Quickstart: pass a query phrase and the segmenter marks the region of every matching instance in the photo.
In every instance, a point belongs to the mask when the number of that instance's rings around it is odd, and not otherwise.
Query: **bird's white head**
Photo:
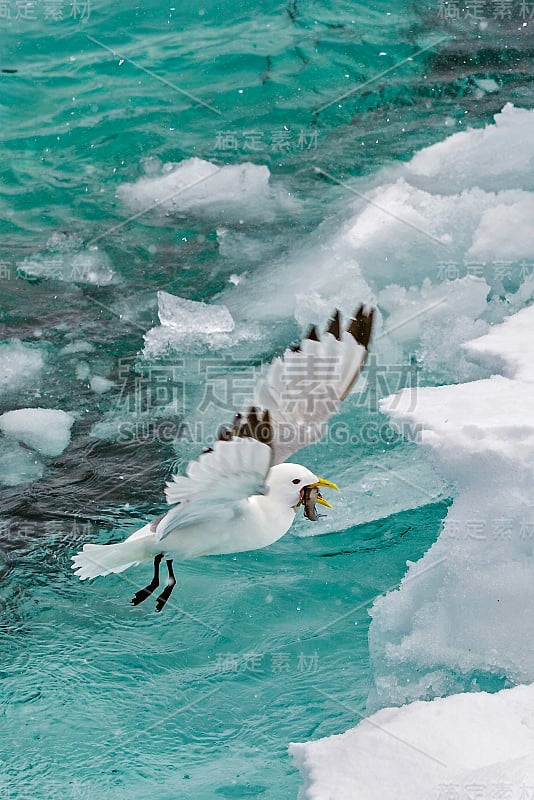
[[[304,466],[287,462],[271,467],[267,481],[269,489],[269,496],[295,510],[303,503],[305,503],[305,514],[311,519],[317,519],[315,515],[311,516],[314,503],[310,502],[308,507],[305,502],[305,490],[322,486],[337,489],[336,485],[317,476]],[[312,500],[331,508],[331,507],[322,497],[318,491]]]

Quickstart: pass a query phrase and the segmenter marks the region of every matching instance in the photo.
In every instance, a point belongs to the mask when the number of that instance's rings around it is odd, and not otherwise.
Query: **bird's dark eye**
[[[298,484],[302,481],[300,479],[296,478],[292,480],[292,483],[294,484]]]

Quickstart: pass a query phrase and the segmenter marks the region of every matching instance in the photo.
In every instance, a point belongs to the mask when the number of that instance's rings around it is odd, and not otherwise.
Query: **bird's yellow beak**
[[[325,487],[333,489],[337,491],[339,491],[339,487],[335,484],[327,480],[320,478],[318,478],[317,484],[313,484],[321,487]]]
[[[333,489],[339,492],[339,488],[333,483],[325,479],[319,478],[317,483],[311,485],[314,487],[325,487]],[[324,499],[319,492],[315,502],[326,507],[332,509],[331,504]]]

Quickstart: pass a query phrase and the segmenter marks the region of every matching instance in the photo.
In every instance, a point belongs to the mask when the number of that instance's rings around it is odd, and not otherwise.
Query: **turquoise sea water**
[[[0,3],[0,267],[2,341],[17,337],[47,356],[41,384],[3,393],[1,411],[30,405],[64,409],[76,413],[71,445],[60,457],[48,460],[41,478],[2,488],[0,688],[0,798],[266,798],[295,798],[300,780],[286,752],[287,744],[340,732],[359,722],[371,683],[367,640],[368,610],[377,595],[398,585],[408,561],[419,558],[438,535],[448,499],[423,496],[416,509],[387,515],[313,539],[290,535],[269,549],[177,566],[178,586],[164,614],[156,617],[149,602],[133,610],[128,599],[148,579],[148,568],[83,585],[71,576],[70,557],[84,540],[114,541],[161,509],[163,481],[201,442],[174,444],[149,428],[140,435],[96,437],[93,426],[110,418],[125,384],[132,397],[141,373],[134,365],[146,330],[156,323],[156,291],[163,288],[195,301],[216,299],[234,272],[269,270],[264,252],[280,255],[347,203],[343,188],[313,170],[316,166],[342,180],[368,175],[463,127],[485,125],[507,100],[525,105],[532,101],[532,43],[516,5],[509,18],[498,19],[488,3],[483,20],[475,22],[459,6],[458,19],[446,19],[440,3],[211,3],[193,5],[22,2]],[[217,229],[228,224],[226,207],[210,218],[145,213],[125,224],[129,213],[114,193],[159,162],[177,162],[194,156],[220,165],[248,162],[269,167],[272,184],[300,201],[300,213],[257,214],[243,226],[254,247],[228,259],[218,245]],[[245,341],[231,356],[253,366],[288,344],[298,331],[293,321],[281,319],[266,326],[258,343]],[[339,450],[332,443],[308,449],[300,460],[342,484]],[[189,352],[180,373],[187,400],[179,418],[195,419],[201,353]],[[114,273],[112,281],[85,282],[59,265],[90,252]],[[344,449],[344,459],[379,461],[414,444],[398,441]],[[109,394],[96,395],[82,378],[84,361],[115,382]],[[92,343],[94,351],[65,360],[58,352],[75,338]],[[367,411],[354,403],[344,417],[359,427]],[[476,80],[493,80],[499,91],[480,92]],[[23,267],[26,258],[42,265],[40,277]],[[214,424],[228,420],[228,409],[212,413]]]

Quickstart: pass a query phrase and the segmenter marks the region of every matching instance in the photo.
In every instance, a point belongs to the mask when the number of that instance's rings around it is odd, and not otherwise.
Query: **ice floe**
[[[396,425],[421,425],[421,442],[431,450],[436,466],[455,487],[454,498],[437,541],[417,563],[410,563],[399,588],[379,598],[373,605],[369,637],[374,679],[368,709],[383,708],[346,733],[289,747],[304,778],[299,800],[352,800],[355,796],[367,800],[436,800],[507,797],[519,800],[534,794],[534,686],[521,686],[488,694],[479,688],[534,680],[534,652],[531,645],[531,622],[534,611],[534,504],[532,497],[534,450],[534,306],[528,306],[464,346],[467,356],[502,374],[457,385],[406,389],[380,403]]]
[[[264,222],[274,219],[279,208],[294,212],[298,206],[287,192],[273,188],[270,182],[270,173],[267,166],[247,163],[221,166],[195,157],[176,163],[165,163],[159,170],[151,165],[150,172],[135,182],[120,185],[116,195],[134,210],[145,210],[151,207],[160,213],[186,214],[213,218],[226,223],[234,223],[259,219]]]
[[[494,118],[494,123],[479,129],[471,129],[453,134],[447,138],[416,153],[407,166],[407,173],[425,187],[442,194],[455,194],[467,188],[478,186],[489,192],[498,192],[515,186],[534,191],[534,139],[532,135],[533,111],[515,107],[508,102]]]
[[[386,708],[374,714],[343,734],[308,743],[290,745],[290,750],[303,776],[304,784],[299,794],[299,800],[427,800],[505,800],[527,800],[534,795],[534,685],[506,689],[492,695],[485,692],[460,694],[427,702],[415,702],[401,708]]]
[[[44,456],[57,456],[67,447],[70,441],[70,430],[74,421],[74,416],[64,411],[60,410],[37,408],[25,408],[5,412],[0,417],[0,430],[4,435],[33,449]]]
[[[180,334],[201,333],[206,334],[231,332],[234,328],[235,324],[227,308],[223,306],[211,305],[206,303],[192,301],[176,296],[164,291],[158,291],[158,315],[162,325],[170,328]]]
[[[468,276],[483,278],[492,290],[502,293],[504,279],[507,293],[514,293],[534,272],[534,229],[531,224],[534,196],[534,138],[531,134],[534,111],[506,106],[487,127],[452,134],[446,140],[423,149],[406,164],[383,168],[376,176],[353,179],[347,192],[347,206],[342,214],[326,220],[303,241],[297,239],[293,250],[250,275],[243,285],[229,287],[223,298],[233,315],[242,308],[257,319],[293,314],[307,323],[312,315],[331,303],[348,313],[354,297],[372,303],[391,285],[421,290],[425,279],[438,287]]]
[[[456,487],[454,500],[438,540],[419,562],[411,564],[399,589],[377,600],[372,611],[370,643],[375,672],[375,702],[382,705],[459,690],[477,674],[516,682],[534,680],[534,651],[531,646],[530,623],[534,610],[534,503],[533,499],[534,465],[534,307],[529,306],[464,347],[468,356],[505,373],[464,384],[408,390],[382,401],[382,409],[390,415],[394,424],[407,423],[422,425],[421,440],[431,449],[439,470]]]

